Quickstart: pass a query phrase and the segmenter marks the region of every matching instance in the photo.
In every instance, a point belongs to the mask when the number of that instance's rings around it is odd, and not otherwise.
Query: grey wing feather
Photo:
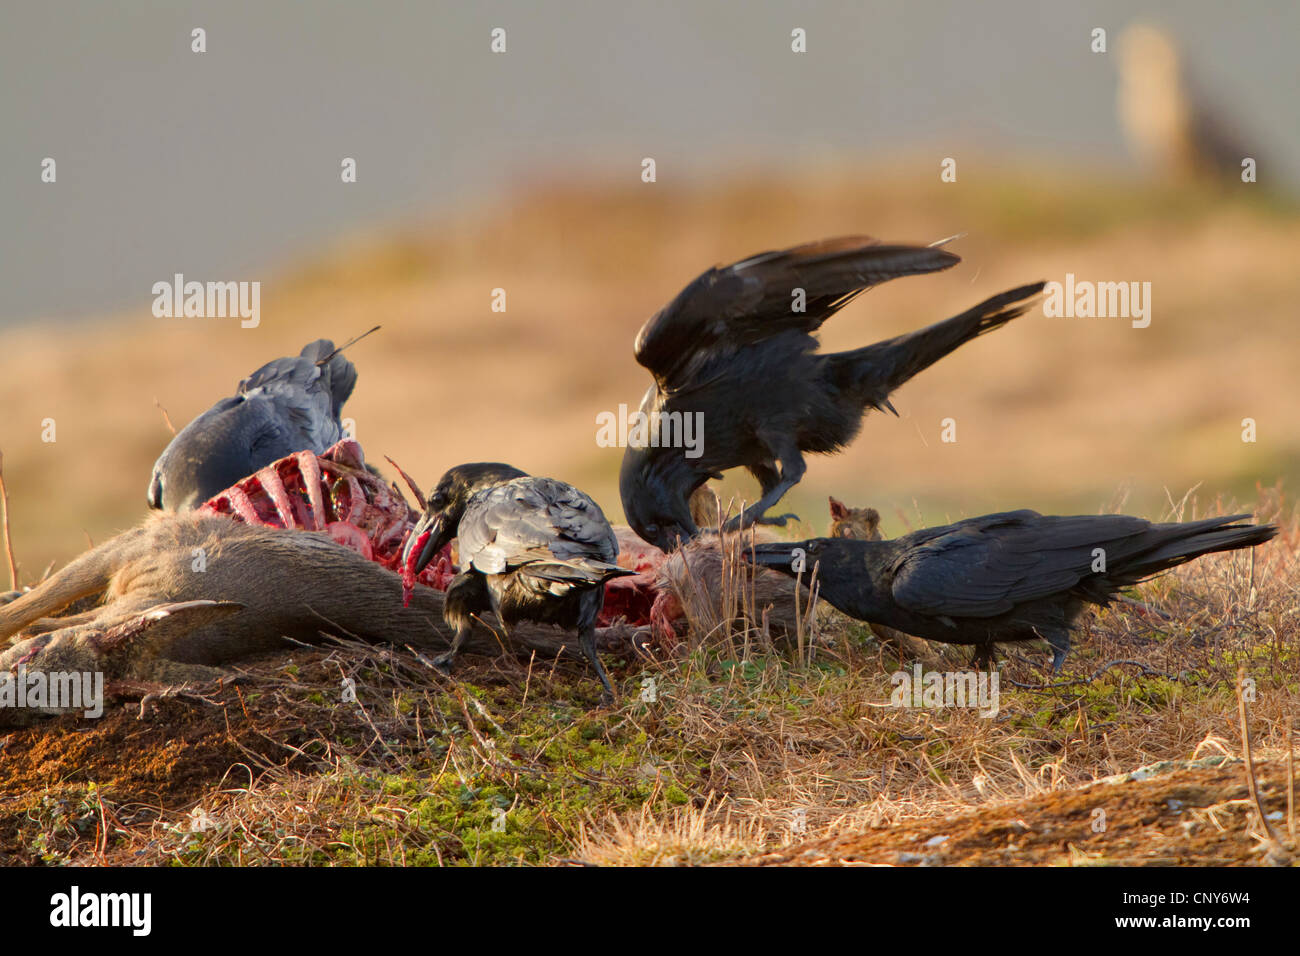
[[[617,539],[599,507],[588,496],[565,484],[548,479],[517,479],[480,493],[472,498],[457,529],[462,564],[470,564],[483,573],[498,573],[533,562],[553,560],[578,561],[586,558],[615,564],[618,552]]]
[[[342,438],[341,424],[332,414],[328,393],[306,391],[290,386],[275,384],[260,387],[248,392],[245,397],[250,404],[265,403],[273,407],[283,421],[283,427],[286,434],[297,436],[293,450],[309,450],[320,453]]]
[[[268,401],[279,410],[295,434],[293,451],[307,449],[317,452],[323,451],[343,437],[339,416],[342,405],[350,395],[356,381],[356,369],[343,355],[332,355],[334,347],[331,340],[320,339],[304,347],[299,357],[280,358],[266,364],[240,383],[237,394],[249,401]]]
[[[232,448],[245,448],[248,458],[244,473],[251,473],[260,467],[260,462],[270,462],[306,448],[302,441],[303,433],[291,419],[286,417],[283,407],[259,392],[247,397],[237,420],[241,440],[232,443]],[[324,450],[313,447],[313,451]]]
[[[335,353],[332,341],[323,338],[306,346],[298,357],[280,358],[266,364],[240,383],[235,395],[221,400],[178,432],[157,460],[147,496],[152,506],[178,509],[196,506],[207,498],[279,458],[300,451],[322,452],[344,437],[339,412],[356,384],[356,369],[344,356]]]

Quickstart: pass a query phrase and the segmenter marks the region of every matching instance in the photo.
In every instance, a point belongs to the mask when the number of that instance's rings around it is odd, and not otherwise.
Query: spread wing
[[[542,478],[520,478],[477,494],[470,502],[457,529],[462,566],[472,564],[480,572],[492,574],[538,562],[570,562],[581,566],[592,562],[614,565],[618,554],[617,538],[598,505],[588,496],[563,482]]]
[[[884,245],[869,237],[851,236],[820,241],[753,256],[732,265],[704,272],[640,329],[635,345],[636,360],[654,374],[662,389],[673,390],[690,386],[693,374],[716,355],[789,332],[793,350],[813,347],[808,336],[833,314],[866,289],[896,277],[945,269],[960,261],[957,255],[932,246]],[[795,311],[797,288],[804,291],[803,311]]]
[[[993,617],[1010,611],[1016,604],[1067,592],[1093,573],[1094,548],[1103,548],[1111,565],[1138,547],[1150,525],[1143,519],[1123,515],[1064,517],[1044,517],[1032,511],[1024,510],[976,518],[936,530],[905,550],[894,564],[893,596],[900,605],[915,612],[948,617]]]

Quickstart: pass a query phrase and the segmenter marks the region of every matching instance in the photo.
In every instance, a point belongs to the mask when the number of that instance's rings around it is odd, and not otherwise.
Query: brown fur
[[[882,540],[883,536],[879,530],[880,514],[873,508],[850,508],[832,496],[829,500],[831,521],[827,537],[844,537],[862,540]]]
[[[699,529],[714,529],[718,527],[720,520],[725,520],[727,516],[719,496],[705,483],[699,486],[691,495],[688,503],[693,521]]]
[[[675,645],[675,635],[683,630],[701,640],[719,634],[730,612],[734,626],[740,626],[742,613],[758,622],[767,609],[770,636],[780,638],[796,633],[794,582],[783,575],[764,570],[751,578],[752,568],[738,560],[742,540],[772,541],[778,539],[768,530],[755,527],[743,532],[723,535],[730,557],[725,559],[717,530],[733,513],[706,482],[693,492],[688,502],[694,523],[703,533],[667,555],[650,545],[640,544],[654,554],[653,566],[642,576],[651,578],[655,599],[651,614],[656,636],[661,645]],[[740,603],[724,609],[729,575],[737,574],[733,568],[739,567],[737,586],[743,577],[744,587]]]
[[[409,607],[403,607],[400,577],[331,540],[327,534],[254,527],[218,516],[160,514],[75,559],[52,577],[0,609],[0,670],[14,670],[22,663],[30,670],[103,671],[107,680],[127,679],[167,682],[216,678],[222,674],[216,667],[250,655],[286,648],[284,637],[316,643],[323,632],[444,650],[451,642],[442,620],[443,593],[418,586]],[[526,647],[552,656],[569,646],[565,633],[555,628],[524,625],[511,629],[511,638]],[[502,645],[494,633],[479,625],[471,635],[466,651],[496,654]],[[48,617],[79,600],[102,592],[103,600],[93,609],[65,618]],[[605,634],[607,642],[617,642],[620,634]],[[205,570],[195,570],[200,554],[200,548]]]
[[[656,588],[664,600],[659,611],[664,622],[674,624],[681,622],[698,638],[716,636],[729,616],[739,626],[742,613],[759,622],[767,610],[770,636],[779,638],[796,634],[795,581],[787,576],[745,564],[739,555],[752,532],[725,535],[726,555],[716,534],[705,535],[692,540],[666,557],[657,574]],[[733,605],[726,605],[728,591],[736,595]]]

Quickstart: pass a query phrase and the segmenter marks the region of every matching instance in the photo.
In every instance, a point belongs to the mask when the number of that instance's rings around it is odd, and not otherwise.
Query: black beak
[[[750,548],[744,548],[742,552],[746,560],[752,564],[793,576],[799,573],[795,566],[797,559],[802,558],[802,569],[806,574],[806,552],[800,543],[767,543],[757,544]]]
[[[444,518],[441,513],[432,514],[426,513],[420,518],[410,536],[403,551],[402,567],[410,567],[416,575],[423,570],[446,543],[443,537]],[[414,566],[410,565],[413,552],[415,553]]]
[[[162,481],[161,476],[156,470],[152,476],[147,495],[148,508],[156,510],[161,510],[163,506],[162,503]]]

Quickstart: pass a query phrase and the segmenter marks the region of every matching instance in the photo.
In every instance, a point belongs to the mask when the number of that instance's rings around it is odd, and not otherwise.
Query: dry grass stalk
[[[10,578],[10,590],[16,590],[18,586],[17,566],[14,557],[10,529],[8,496],[3,473],[3,452],[0,452],[0,521],[2,527],[6,554]]]

